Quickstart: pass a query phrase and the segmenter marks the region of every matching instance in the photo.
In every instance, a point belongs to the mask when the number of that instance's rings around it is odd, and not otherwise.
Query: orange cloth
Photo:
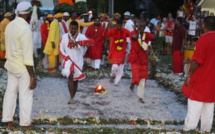
[[[58,4],[61,4],[66,3],[70,5],[74,5],[74,4],[72,0],[59,0]]]

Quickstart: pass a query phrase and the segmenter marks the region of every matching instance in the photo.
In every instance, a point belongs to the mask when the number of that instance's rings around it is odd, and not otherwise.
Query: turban
[[[101,17],[106,17],[106,14],[102,13],[98,16]]]
[[[51,14],[48,14],[47,17],[48,18],[52,18],[55,17]]]
[[[69,16],[71,15],[67,12],[65,12],[64,11],[63,16]]]
[[[9,17],[13,15],[13,13],[12,12],[8,12],[6,13],[5,13],[4,17]]]
[[[122,16],[118,13],[115,13],[114,16],[117,15],[120,17]]]
[[[55,17],[56,18],[60,18],[64,16],[60,13],[56,13],[58,14],[55,14],[54,18]]]
[[[31,6],[30,2],[24,1],[22,2],[20,2],[17,6],[16,10],[15,11],[16,15],[25,14],[30,13],[32,10],[32,4]]]
[[[132,14],[128,11],[127,11],[123,14],[129,16]]]

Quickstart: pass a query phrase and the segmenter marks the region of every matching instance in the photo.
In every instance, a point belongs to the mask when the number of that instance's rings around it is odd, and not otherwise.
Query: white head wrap
[[[69,16],[71,15],[67,12],[65,12],[64,11],[63,16]]]
[[[22,2],[20,2],[17,6],[17,7],[15,11],[16,15],[25,14],[26,14],[32,11],[32,4],[31,6],[30,2],[24,1]]]

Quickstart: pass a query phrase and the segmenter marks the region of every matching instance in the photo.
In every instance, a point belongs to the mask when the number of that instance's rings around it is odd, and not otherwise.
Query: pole
[[[114,0],[109,0],[109,16],[112,17],[114,13]]]

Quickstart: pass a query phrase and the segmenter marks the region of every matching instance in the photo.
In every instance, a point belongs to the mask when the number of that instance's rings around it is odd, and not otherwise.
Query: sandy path
[[[130,80],[126,79],[121,80],[118,86],[115,86],[110,83],[108,79],[104,79],[84,80],[79,83],[79,87],[75,99],[79,101],[78,103],[68,105],[67,103],[69,99],[69,93],[67,87],[67,80],[62,78],[46,78],[38,80],[38,85],[34,93],[33,116],[34,118],[44,116],[48,116],[61,117],[66,116],[77,117],[82,118],[88,116],[92,116],[110,118],[140,118],[144,119],[167,120],[184,120],[186,113],[186,106],[177,101],[177,96],[173,93],[164,89],[165,88],[158,86],[155,80],[148,80],[146,86],[145,92],[145,96],[144,101],[147,103],[143,104],[139,103],[136,93],[136,87],[133,93],[129,90]],[[110,93],[101,95],[94,95],[93,92],[94,88],[101,83]]]

